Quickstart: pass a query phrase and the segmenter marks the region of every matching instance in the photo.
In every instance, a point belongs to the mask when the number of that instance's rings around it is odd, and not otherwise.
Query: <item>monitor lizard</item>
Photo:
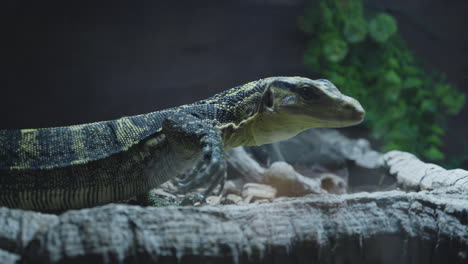
[[[225,150],[239,146],[261,145],[287,139],[306,129],[317,127],[343,127],[359,124],[366,113],[358,101],[341,93],[330,81],[322,79],[314,80],[302,77],[270,77],[235,87],[198,102],[136,116],[124,117],[115,120],[52,128],[0,130],[0,206],[49,212],[88,207],[119,201],[143,193],[179,175],[185,175],[179,179],[179,188],[184,192],[207,184],[208,194],[226,178]]]

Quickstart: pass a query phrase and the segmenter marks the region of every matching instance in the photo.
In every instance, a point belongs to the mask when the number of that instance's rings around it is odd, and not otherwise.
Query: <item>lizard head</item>
[[[341,93],[329,80],[313,80],[301,77],[272,77],[261,80],[264,89],[258,106],[257,113],[250,118],[245,123],[245,129],[238,130],[248,134],[250,141],[242,144],[257,145],[270,143],[290,138],[307,129],[321,127],[344,127],[358,124],[363,121],[365,115],[365,111],[358,101]]]
[[[301,77],[272,77],[263,80],[265,89],[263,93],[259,111],[271,116],[277,115],[283,118],[289,118],[310,127],[344,127],[358,124],[363,121],[366,112],[358,101],[348,96],[342,94],[333,83],[325,79],[313,80]]]
[[[256,85],[248,85],[252,87],[261,87],[260,94],[246,99],[235,105],[240,113],[251,112],[253,106],[257,108],[237,125],[227,124],[224,134],[226,138],[227,146],[232,147],[243,145],[262,145],[290,138],[307,129],[321,127],[344,127],[354,125],[363,121],[365,114],[364,110],[358,101],[343,94],[328,80],[313,80],[301,77],[270,77],[259,81]]]

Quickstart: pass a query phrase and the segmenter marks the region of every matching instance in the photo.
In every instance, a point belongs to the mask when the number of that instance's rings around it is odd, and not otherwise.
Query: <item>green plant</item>
[[[364,123],[371,131],[371,135],[383,143],[382,150],[397,149],[412,152],[429,160],[449,164],[449,159],[441,151],[441,137],[444,133],[446,116],[458,113],[464,105],[465,96],[459,92],[439,74],[430,73],[422,68],[413,54],[399,35],[396,21],[391,15],[383,13],[373,14],[365,14],[362,0],[322,0],[317,4],[306,9],[305,14],[299,18],[299,27],[312,38],[304,55],[304,62],[307,68],[321,77],[330,79],[345,93],[355,97],[362,103],[367,112],[367,117]]]
[[[391,16],[387,14],[383,13],[376,15],[373,19],[370,20],[369,25],[369,32],[372,38],[376,41],[380,43],[384,43],[386,41],[393,35],[397,32],[397,24],[394,18]]]

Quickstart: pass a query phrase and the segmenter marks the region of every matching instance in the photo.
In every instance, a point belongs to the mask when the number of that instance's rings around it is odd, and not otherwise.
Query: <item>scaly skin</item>
[[[170,179],[186,172],[180,183],[181,190],[188,190],[208,184],[208,193],[225,178],[226,172],[225,150],[236,146],[265,144],[289,138],[304,130],[315,127],[342,127],[361,123],[365,112],[357,101],[340,93],[334,85],[326,80],[312,80],[300,77],[272,77],[252,82],[227,90],[208,99],[191,104],[137,116],[125,117],[116,120],[64,127],[12,130],[0,130],[0,206],[45,211],[60,211],[73,208],[89,207],[121,200],[144,193]]]

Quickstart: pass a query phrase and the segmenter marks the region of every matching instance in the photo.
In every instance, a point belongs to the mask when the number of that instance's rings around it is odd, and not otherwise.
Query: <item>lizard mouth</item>
[[[311,128],[312,127],[334,127],[336,128],[341,127],[345,127],[359,124],[363,121],[365,116],[365,112],[363,108],[359,105],[353,105],[353,106],[334,108],[325,107],[307,108],[292,106],[283,107],[285,108],[283,113],[291,117],[296,116],[299,121],[305,124],[309,124]]]
[[[360,124],[364,120],[365,116],[365,112],[363,111],[352,111],[352,112],[342,116],[342,118],[333,118],[329,120],[322,120],[322,121],[325,125],[329,124],[328,125],[336,127],[344,127],[356,125]]]

